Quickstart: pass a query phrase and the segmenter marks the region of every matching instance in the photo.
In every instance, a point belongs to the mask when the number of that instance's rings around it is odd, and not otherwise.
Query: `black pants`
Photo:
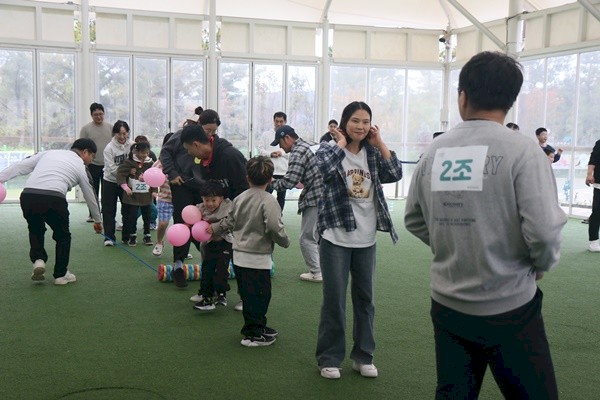
[[[591,241],[599,239],[600,219],[600,189],[594,188],[593,195],[592,212],[589,218],[588,233],[590,242]]]
[[[115,183],[103,180],[102,187],[102,195],[101,200],[104,235],[111,240],[116,242],[115,235],[115,221],[117,206],[117,200],[118,198],[122,205],[123,189]],[[121,210],[121,216],[123,213],[123,207]]]
[[[231,288],[227,282],[229,275],[228,269],[232,251],[232,244],[224,240],[219,241],[213,241],[203,244],[203,255],[200,285],[200,294],[206,297],[212,297],[214,292],[223,294]]]
[[[173,208],[173,219],[174,223],[184,223],[182,216],[182,210],[188,205],[195,205],[201,203],[201,198],[197,189],[190,188],[183,185],[171,185],[172,200]],[[173,246],[173,261],[181,260],[182,261],[186,259],[190,246],[190,241],[182,246]],[[190,237],[191,242],[195,245],[198,250],[200,251],[199,243],[192,237]]]
[[[32,263],[39,259],[47,263],[48,257],[44,246],[46,227],[47,223],[53,231],[52,237],[56,242],[54,276],[56,278],[62,277],[66,274],[69,262],[71,242],[71,234],[69,228],[69,213],[66,199],[58,196],[47,195],[28,193],[22,193],[20,197],[20,202],[24,218],[27,220],[28,225],[30,248],[29,256]]]
[[[267,313],[271,297],[271,281],[269,269],[254,269],[242,267],[234,265],[234,268],[240,296],[243,302],[243,309],[244,325],[241,330],[242,335],[246,337],[258,337],[262,335],[263,330],[267,323],[266,313]]]
[[[277,198],[278,204],[279,204],[282,211],[282,213],[285,205],[285,202],[287,190],[287,189],[283,188],[282,190],[277,191]],[[273,178],[276,179],[281,179],[285,176],[281,175],[274,175]]]
[[[489,316],[472,316],[455,311],[432,300],[431,315],[434,327],[436,350],[437,384],[436,399],[477,399],[488,364],[502,393],[506,399],[534,399],[538,400],[557,399],[558,394],[554,370],[541,312],[543,293],[538,289],[533,299],[525,305],[506,313]]]
[[[100,190],[100,185],[102,181],[103,174],[103,170],[104,166],[100,165],[88,164],[87,168],[91,177],[91,182],[94,192],[96,196],[96,200],[98,201]],[[91,211],[89,215],[91,216]]]
[[[137,232],[137,228],[138,210],[142,211],[141,212],[143,223],[143,231],[144,235],[150,235],[151,211],[151,205],[140,206],[122,203],[123,226],[122,235],[122,241],[124,242],[128,241],[131,236],[136,236]]]

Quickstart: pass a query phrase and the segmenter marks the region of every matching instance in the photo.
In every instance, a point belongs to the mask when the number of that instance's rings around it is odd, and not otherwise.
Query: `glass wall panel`
[[[135,119],[132,128],[132,139],[138,135],[144,135],[148,137],[153,145],[157,146],[162,143],[162,139],[165,134],[169,132],[168,124],[167,89],[167,59],[135,58],[134,90],[134,113]]]
[[[40,96],[40,150],[59,149],[68,149],[79,134],[79,130],[75,126],[75,103],[74,92],[75,58],[74,54],[49,53],[40,53],[40,86],[39,90]]]
[[[591,208],[593,196],[593,189],[585,185],[585,181],[587,173],[587,165],[589,160],[591,149],[588,151],[575,152],[573,161],[574,163],[574,177],[569,181],[570,189],[572,192],[572,203],[573,207],[571,211],[572,215],[582,216],[587,218],[591,212]],[[564,185],[558,185],[559,197],[562,200],[564,193],[561,196],[561,191],[564,191]]]
[[[523,67],[524,81],[518,99],[516,122],[520,128],[520,132],[535,139],[535,130],[539,127],[544,126],[545,104],[545,63],[543,59],[537,60],[525,61],[521,63]]]
[[[253,136],[252,141],[253,155],[259,155],[259,149],[267,149],[274,137],[273,126],[273,114],[278,111],[283,111],[283,65],[254,64],[254,79],[252,105],[253,105],[252,120],[252,126]]]
[[[405,92],[405,69],[377,68],[370,68],[369,91],[369,97],[367,102],[372,110],[373,116],[372,124],[378,125],[383,139],[389,148],[400,154],[400,150],[403,140],[402,136],[403,128]]]
[[[130,56],[97,55],[96,59],[97,77],[97,102],[103,105],[105,109],[105,121],[113,125],[118,120],[123,120],[131,123],[130,108],[130,84]],[[85,105],[89,112],[89,105]],[[82,123],[86,123],[90,121],[82,121]]]
[[[34,95],[34,74],[33,51],[0,50],[0,170],[29,156],[35,152],[34,126],[35,122]],[[17,200],[23,187],[26,177],[19,177],[5,183],[7,191],[7,201]]]
[[[449,113],[449,120],[448,129],[452,128],[462,121],[458,108],[458,84],[459,80],[460,70],[452,70],[450,73],[449,99],[448,103]]]
[[[440,130],[440,116],[442,93],[442,71],[434,70],[408,70],[407,80],[408,84],[408,93],[407,128],[406,143],[411,146],[420,143],[431,143],[433,133]]]
[[[345,106],[353,101],[365,101],[367,98],[367,67],[345,66],[331,66],[330,93],[330,117],[340,122],[342,112]]]
[[[577,89],[576,84],[577,54],[567,56],[548,58],[547,61],[546,106],[546,117],[545,128],[547,128],[549,134],[548,143],[556,148],[570,146],[573,144],[573,138],[575,126],[576,102]]]
[[[192,60],[172,60],[172,115],[170,125],[170,131],[174,132],[181,128],[185,120],[192,117],[197,118],[194,114],[195,108],[199,106],[206,108],[204,104],[204,62]]]
[[[584,53],[580,55],[580,66],[579,73],[580,75],[578,119],[577,146],[586,146],[593,147],[596,141],[600,139],[600,113],[598,109],[598,101],[600,98],[600,51]]]
[[[250,64],[238,62],[222,62],[218,65],[220,69],[219,78],[219,112],[222,124],[219,129],[219,135],[229,141],[241,151],[245,156],[249,156],[248,136],[250,121],[249,99],[250,93],[249,84],[250,80]]]
[[[294,66],[290,65],[287,69],[287,106],[288,124],[293,127],[300,136],[306,139],[314,139],[315,132],[318,132],[316,140],[322,135],[321,131],[327,131],[327,127],[316,129],[316,66]]]

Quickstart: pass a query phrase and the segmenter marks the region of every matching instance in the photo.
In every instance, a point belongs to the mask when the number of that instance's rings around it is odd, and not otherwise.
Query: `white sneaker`
[[[199,301],[203,300],[203,296],[198,294],[195,295],[191,297],[190,296],[190,301],[195,302],[201,302]]]
[[[333,367],[324,367],[320,369],[320,373],[322,377],[329,379],[338,379],[341,377],[340,370],[339,368]]]
[[[322,282],[322,276],[319,272],[319,274],[313,274],[312,272],[308,272],[300,275],[300,280],[314,282]]]
[[[45,272],[45,263],[42,259],[38,259],[34,262],[33,267],[33,269],[31,278],[32,280],[37,282],[45,280],[44,274]]]
[[[76,276],[70,272],[68,270],[65,275],[63,277],[55,278],[55,285],[65,285],[69,283],[72,283],[76,281]]]
[[[107,238],[104,242],[104,246],[109,247],[110,247],[114,246],[114,242],[112,240],[108,239]]]
[[[193,255],[188,253],[186,257],[186,259],[193,259]]]
[[[239,311],[243,311],[243,301],[241,300],[234,306],[234,310]]]
[[[371,378],[376,378],[378,375],[378,371],[376,367],[372,364],[360,364],[354,361],[353,362],[352,367],[354,371],[360,372],[361,376]]]
[[[589,244],[588,250],[591,252],[600,252],[600,241],[598,240],[593,240],[595,241],[590,241]]]
[[[115,230],[118,231],[122,231],[123,229],[123,225],[122,223],[118,223],[116,226]]]
[[[153,255],[159,257],[157,256],[161,256],[163,251],[163,244],[161,243],[156,243],[156,244],[152,252]]]

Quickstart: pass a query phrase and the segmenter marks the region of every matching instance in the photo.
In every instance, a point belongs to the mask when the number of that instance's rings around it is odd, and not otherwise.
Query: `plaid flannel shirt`
[[[272,188],[277,191],[294,188],[298,183],[302,183],[304,187],[298,199],[298,213],[309,207],[316,207],[323,192],[323,180],[318,168],[315,153],[310,148],[318,143],[306,141],[297,138],[289,154],[288,169],[284,177],[273,182]]]
[[[345,156],[344,151],[336,145],[322,142],[316,155],[319,169],[323,177],[324,190],[323,197],[319,205],[317,227],[320,235],[327,229],[337,227],[342,227],[349,231],[356,230],[356,222],[349,199],[344,170],[342,166],[342,161]],[[367,162],[371,176],[373,186],[376,190],[377,212],[377,230],[390,233],[393,243],[397,242],[398,236],[394,229],[381,184],[396,182],[402,178],[402,166],[393,151],[391,159],[387,160],[383,159],[379,150],[369,144],[365,144],[364,148],[367,153]]]

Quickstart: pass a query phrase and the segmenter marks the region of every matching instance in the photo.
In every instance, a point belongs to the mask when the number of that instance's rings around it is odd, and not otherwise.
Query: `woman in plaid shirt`
[[[371,125],[372,113],[368,105],[363,102],[351,102],[343,111],[339,128],[332,133],[338,143],[322,143],[317,153],[317,162],[324,181],[324,194],[318,208],[318,231],[321,236],[320,255],[323,283],[323,299],[316,354],[318,365],[324,378],[333,379],[340,378],[340,367],[345,355],[345,310],[348,279],[351,275],[351,290],[354,318],[353,332],[354,342],[350,357],[353,361],[352,368],[363,376],[374,378],[379,373],[373,363],[373,353],[375,348],[374,331],[374,290],[373,285],[376,260],[376,230],[389,232],[394,243],[397,239],[385,199],[381,184],[395,182],[402,178],[402,166],[395,153],[391,152],[382,140],[378,125]]]

